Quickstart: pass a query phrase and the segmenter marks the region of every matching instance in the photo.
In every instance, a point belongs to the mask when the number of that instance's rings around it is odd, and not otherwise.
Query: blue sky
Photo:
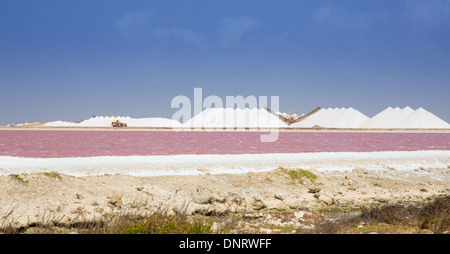
[[[79,0],[75,1],[47,0],[1,0],[0,8],[0,124],[58,120],[77,121],[88,118],[92,115],[126,115],[134,117],[171,117],[176,110],[170,107],[171,99],[179,94],[193,98],[194,87],[203,87],[203,96],[217,95],[225,100],[225,96],[280,96],[280,110],[288,112],[306,113],[318,106],[327,107],[353,107],[370,117],[390,106],[424,108],[450,123],[450,0],[342,1],[130,1]]]

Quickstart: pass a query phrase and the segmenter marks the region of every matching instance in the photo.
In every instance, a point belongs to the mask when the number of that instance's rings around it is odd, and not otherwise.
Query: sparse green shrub
[[[56,178],[60,180],[62,180],[62,178],[60,174],[56,172],[46,172],[43,174],[49,177]]]
[[[445,231],[450,230],[450,196],[443,196],[437,198],[423,207],[418,214],[419,226],[422,229],[429,229],[435,233],[441,233]]]
[[[290,176],[292,180],[297,181],[302,184],[304,183],[304,180],[302,179],[306,178],[309,179],[313,184],[317,178],[317,175],[316,175],[309,171],[302,169],[288,169],[281,167],[279,167],[280,170]]]
[[[28,184],[29,181],[24,179],[19,175],[15,174],[10,175],[11,178],[16,180],[25,185]]]
[[[154,214],[143,220],[138,221],[130,225],[125,225],[119,233],[126,234],[209,234],[214,233],[211,223],[205,223],[196,220],[190,221],[185,216],[181,215],[172,215],[158,214]]]
[[[393,233],[406,231],[414,229],[419,230],[425,229],[437,234],[446,232],[450,230],[450,196],[440,196],[422,206],[416,205],[407,206],[396,204],[366,208],[363,208],[360,216],[349,219],[341,219],[330,221],[325,220],[323,223],[318,224],[314,230],[315,233],[326,233],[355,232],[357,233],[374,231],[380,233]]]
[[[419,208],[415,206],[407,206],[401,205],[394,204],[378,207],[373,207],[369,209],[365,208],[362,208],[362,213],[360,218],[364,221],[369,222],[380,222],[389,224],[404,223],[413,223],[418,212]]]

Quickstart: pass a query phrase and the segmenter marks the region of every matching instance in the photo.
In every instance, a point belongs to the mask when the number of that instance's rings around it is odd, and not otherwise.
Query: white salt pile
[[[203,111],[184,123],[182,127],[193,128],[264,128],[276,128],[287,127],[287,124],[282,121],[277,117],[270,113],[266,110],[261,108],[254,108],[250,109],[246,108],[242,109],[238,108],[237,109],[229,108],[208,108]]]
[[[132,118],[128,116],[126,117],[119,116],[117,117],[94,117],[87,120],[81,122],[78,126],[93,127],[111,127],[111,123],[117,120],[121,122],[126,123],[128,127],[179,127],[181,124],[178,122],[171,119],[163,118]]]
[[[53,127],[75,127],[79,125],[80,124],[73,122],[58,121],[60,120],[56,121],[54,121],[45,123],[44,126]]]
[[[395,108],[389,107],[387,108],[359,126],[361,128],[370,128],[375,129],[379,128],[394,129],[424,129],[431,128],[442,129],[450,128],[450,125],[438,117],[422,108],[418,108],[417,110],[414,110],[409,107],[406,107],[402,109],[398,107]]]
[[[397,128],[400,122],[404,120],[410,113],[414,112],[414,110],[409,107],[404,107],[406,108],[401,109],[398,107],[395,108],[389,107],[384,110],[373,117],[361,125],[360,128]]]
[[[366,122],[369,118],[365,115],[358,111],[350,107],[351,108],[333,108],[321,109],[317,112],[303,120],[293,124],[289,127],[296,128],[324,127],[327,128],[358,128],[362,123]]]
[[[408,115],[404,120],[399,123],[398,127],[401,128],[450,128],[450,124],[446,123],[446,122],[427,111],[422,108],[418,108],[418,109]]]
[[[177,121],[172,119],[156,117],[152,118],[135,118],[120,116],[116,117],[100,116],[90,118],[79,123],[73,122],[56,121],[45,123],[44,126],[51,127],[111,127],[111,123],[119,120],[120,122],[127,123],[127,127],[151,127],[174,128],[211,128],[215,129],[254,128],[311,128],[315,127],[332,128],[354,128],[377,129],[450,129],[450,124],[449,124],[421,107],[414,111],[411,107],[395,108],[389,107],[371,118],[350,107],[351,108],[323,108],[303,120],[299,122],[288,125],[276,116],[265,109],[261,108],[246,108],[242,109],[224,108],[207,108],[183,124]],[[298,116],[284,113],[276,112],[280,115],[287,117]],[[43,124],[38,123],[36,124],[27,124],[39,126]],[[19,124],[17,126],[27,125],[25,124]]]
[[[56,127],[111,127],[111,123],[117,120],[121,122],[126,123],[128,127],[180,127],[181,125],[179,122],[171,119],[163,118],[136,118],[117,116],[119,117],[96,116],[78,123],[70,122],[58,121],[48,122],[43,126]]]

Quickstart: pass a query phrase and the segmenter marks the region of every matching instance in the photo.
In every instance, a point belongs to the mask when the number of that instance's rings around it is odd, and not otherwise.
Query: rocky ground
[[[46,173],[0,176],[0,226],[11,225],[15,227],[21,227],[45,221],[58,221],[73,222],[100,218],[110,212],[141,211],[153,211],[163,208],[170,212],[181,212],[193,215],[208,216],[234,215],[247,221],[259,220],[258,229],[247,223],[239,222],[251,232],[272,233],[280,230],[278,226],[289,226],[294,233],[295,228],[308,227],[311,223],[309,215],[318,212],[329,215],[348,215],[358,211],[363,207],[385,204],[420,204],[437,196],[450,194],[450,168],[420,168],[410,172],[388,169],[381,171],[372,171],[361,168],[348,172],[322,172],[279,168],[269,172],[228,175],[218,175],[210,174],[207,169],[199,169],[200,175],[188,176],[137,177],[121,175],[113,175],[82,177],[74,177],[50,172]],[[221,224],[217,223],[213,226],[220,230]]]

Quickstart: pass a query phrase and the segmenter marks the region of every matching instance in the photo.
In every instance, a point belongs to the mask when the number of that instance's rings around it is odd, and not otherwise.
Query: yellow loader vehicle
[[[123,123],[118,120],[114,121],[116,122],[112,122],[112,127],[127,127],[127,123]]]

